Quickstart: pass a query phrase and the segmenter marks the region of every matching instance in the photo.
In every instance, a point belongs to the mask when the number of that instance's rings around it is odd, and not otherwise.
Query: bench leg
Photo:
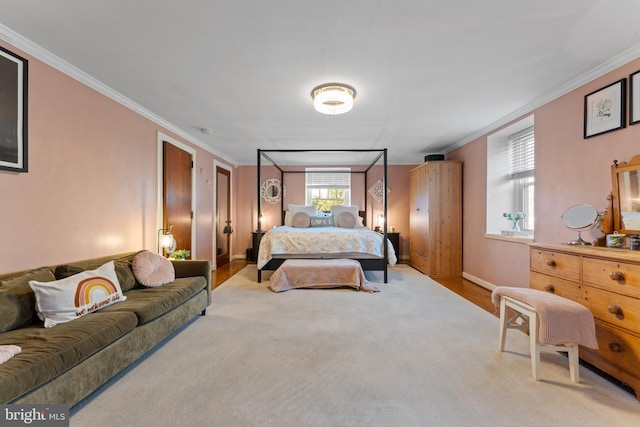
[[[578,383],[580,382],[579,373],[579,345],[574,343],[572,344],[565,344],[568,348],[568,354],[570,374],[572,381]]]
[[[501,298],[500,303],[500,315],[499,338],[499,351],[504,351],[508,319],[507,318],[507,313],[506,300],[503,298]]]
[[[529,324],[530,346],[531,357],[532,367],[532,375],[537,382],[540,378],[540,345],[538,339],[538,333],[537,312],[531,312],[526,314],[530,315],[529,316]]]

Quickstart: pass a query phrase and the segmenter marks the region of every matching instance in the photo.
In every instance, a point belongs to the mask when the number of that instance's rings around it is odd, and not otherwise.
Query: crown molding
[[[124,106],[138,114],[152,121],[180,137],[231,164],[237,168],[237,162],[188,133],[145,108],[98,80],[43,48],[0,23],[0,39],[19,49],[61,72],[91,88]]]
[[[637,44],[618,55],[587,72],[564,84],[529,104],[519,109],[458,141],[444,149],[442,153],[446,154],[470,142],[494,131],[510,122],[530,113],[544,105],[563,96],[572,91],[624,65],[636,59],[640,58],[640,44]]]

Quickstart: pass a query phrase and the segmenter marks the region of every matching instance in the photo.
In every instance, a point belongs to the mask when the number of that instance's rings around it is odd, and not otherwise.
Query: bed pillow
[[[132,262],[132,268],[134,276],[143,286],[150,287],[159,287],[172,282],[175,280],[175,270],[171,261],[161,255],[153,253],[149,251],[143,251],[136,255]]]
[[[293,214],[292,221],[292,225],[290,226],[297,228],[305,228],[309,227],[310,223],[310,216],[305,212],[300,211]]]
[[[38,315],[44,322],[44,326],[49,328],[61,323],[67,322],[118,302],[126,300],[121,290],[115,270],[114,261],[110,261],[94,270],[88,270],[57,281],[44,282],[33,280],[28,281],[35,294],[36,308]]]
[[[333,217],[329,216],[312,216],[314,217],[310,217],[310,227],[320,227],[335,226]]]
[[[356,224],[356,219],[351,213],[344,211],[346,212],[341,212],[337,217],[337,226],[343,228],[353,228]]]
[[[285,226],[292,226],[293,215],[298,212],[302,212],[306,213],[309,217],[314,216],[316,212],[315,206],[304,206],[289,204],[288,206],[288,210],[285,215]]]
[[[358,205],[350,206],[346,206],[336,205],[331,207],[331,212],[334,219],[334,224],[339,227],[348,228],[353,228],[357,222],[358,214]],[[353,217],[353,223],[351,223],[351,220],[345,216],[341,216],[342,213],[347,213]],[[341,222],[344,225],[340,225]]]

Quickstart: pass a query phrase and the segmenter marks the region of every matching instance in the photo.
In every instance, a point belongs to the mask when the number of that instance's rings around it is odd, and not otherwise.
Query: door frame
[[[212,222],[214,231],[212,234],[212,250],[213,268],[217,269],[216,261],[217,259],[217,233],[215,229],[217,208],[217,188],[218,180],[217,167],[227,170],[229,173],[229,188],[230,186],[229,199],[230,207],[229,212],[229,216],[232,220],[231,226],[234,226],[233,222],[234,214],[234,199],[233,176],[233,171],[232,167],[215,159],[213,161],[213,203]],[[233,261],[233,234],[229,240],[229,261]]]
[[[159,131],[157,133],[157,205],[156,231],[154,239],[155,244],[153,252],[155,253],[157,249],[158,230],[163,228],[163,175],[163,142],[165,141],[187,152],[191,155],[194,166],[191,173],[192,203],[191,209],[193,216],[191,223],[191,259],[196,259],[196,212],[196,181],[195,176],[196,154],[195,149]]]

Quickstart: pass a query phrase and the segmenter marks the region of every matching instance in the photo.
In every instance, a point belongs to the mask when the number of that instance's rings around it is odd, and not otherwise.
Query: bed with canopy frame
[[[387,148],[383,149],[305,149],[257,150],[257,232],[261,239],[258,260],[258,282],[261,282],[263,270],[270,271],[278,269],[287,259],[336,259],[345,258],[357,260],[365,271],[382,271],[385,284],[388,278],[387,272],[388,264],[396,262],[395,252],[387,237]],[[285,176],[292,174],[325,173],[341,167],[350,167],[345,173],[363,175],[364,190],[362,198],[364,205],[358,209],[361,225],[350,229],[336,227],[297,229],[284,225],[287,212],[284,202],[283,188],[274,190],[280,192],[277,197],[281,214],[280,225],[269,230],[262,230],[264,192],[263,167],[271,167],[275,169],[280,184],[284,188]],[[335,240],[343,235],[358,239],[362,236],[363,241],[342,243],[339,251],[334,247],[325,251],[315,248],[289,251],[289,247],[282,246],[279,251],[271,252],[270,239],[280,230],[293,234],[297,231],[306,234],[313,232],[312,239],[315,243],[323,234],[330,235],[330,239]],[[376,184],[381,184],[382,191],[374,192],[377,201],[381,202],[381,214],[384,219],[379,231],[372,231],[364,226],[373,223],[374,203],[369,198],[374,196],[369,189],[373,180],[370,176],[375,170],[376,174]]]

